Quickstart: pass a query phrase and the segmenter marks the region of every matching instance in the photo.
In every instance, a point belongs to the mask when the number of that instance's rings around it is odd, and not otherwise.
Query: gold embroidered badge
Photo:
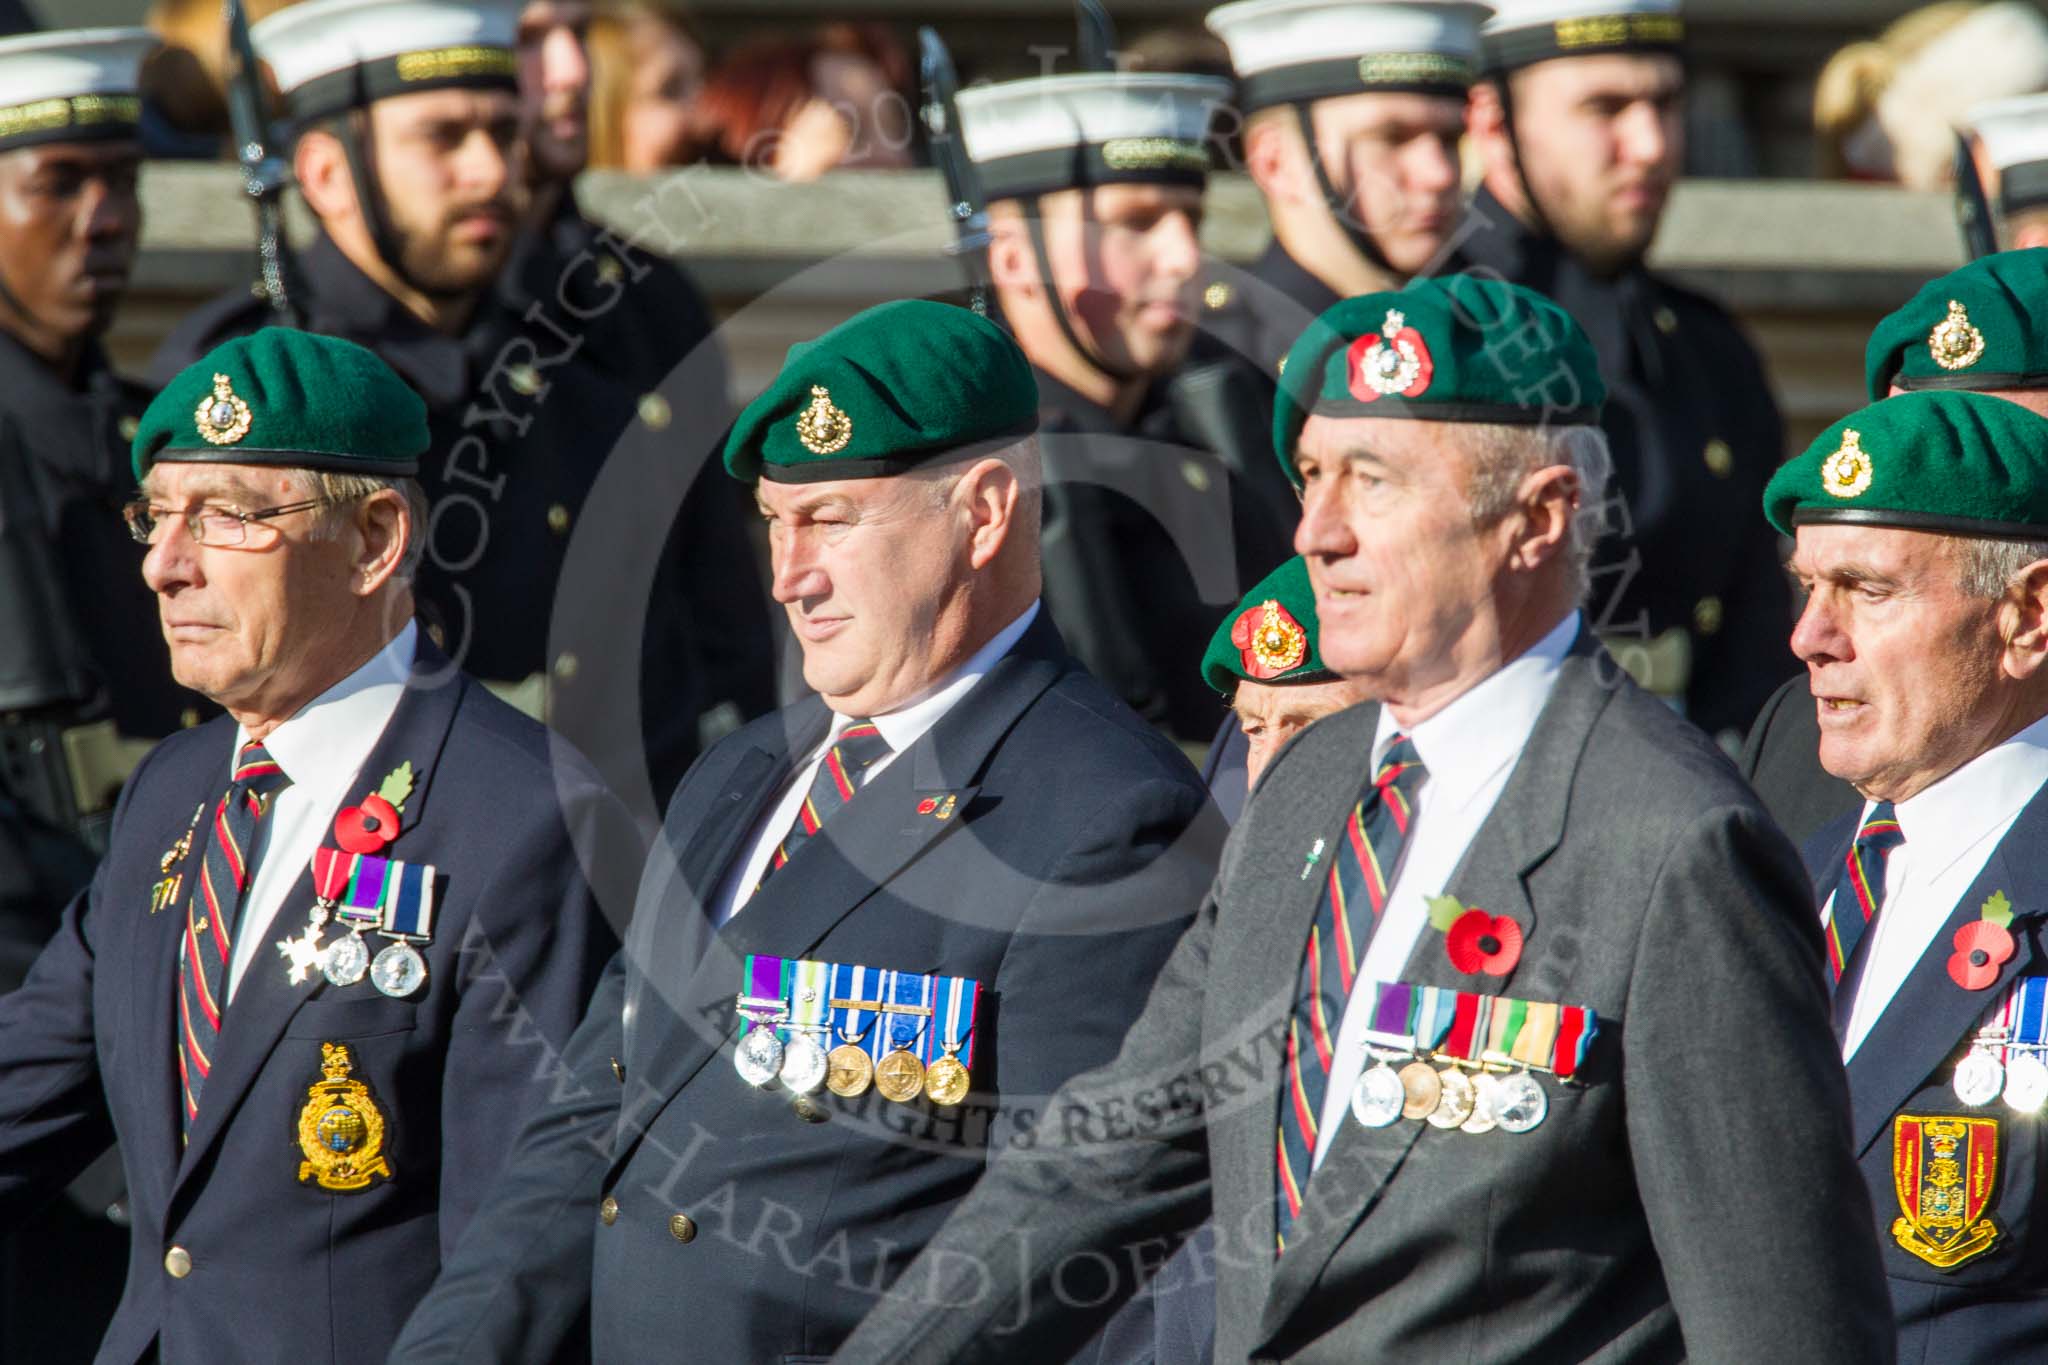
[[[796,422],[798,436],[805,448],[814,454],[825,455],[836,453],[850,442],[853,432],[853,422],[849,414],[833,405],[827,387],[815,385],[811,388],[811,402]]]
[[[213,377],[213,393],[201,400],[193,412],[198,434],[212,445],[232,445],[242,440],[249,432],[252,419],[251,410],[243,399],[235,394],[228,375],[216,373]]]
[[[296,1128],[304,1159],[299,1169],[299,1182],[314,1178],[323,1189],[340,1192],[364,1189],[374,1177],[391,1178],[392,1172],[382,1152],[386,1122],[364,1082],[350,1078],[352,1059],[346,1044],[322,1043],[323,1080],[311,1085]]]
[[[2001,1232],[1987,1212],[1996,1182],[1998,1154],[1998,1122],[1995,1118],[1900,1114],[1894,1120],[1893,1180],[1902,1214],[1890,1228],[1898,1246],[1936,1268],[1948,1270],[1989,1251]]]
[[[1958,371],[1974,365],[1983,356],[1986,342],[1982,332],[1970,322],[1966,308],[1958,300],[1950,300],[1947,316],[1930,331],[1927,343],[1932,358],[1943,370]]]
[[[1821,468],[1821,480],[1824,491],[1842,500],[1858,497],[1870,487],[1874,471],[1871,457],[1860,445],[1860,433],[1852,428],[1843,431],[1843,444],[1825,459]]]

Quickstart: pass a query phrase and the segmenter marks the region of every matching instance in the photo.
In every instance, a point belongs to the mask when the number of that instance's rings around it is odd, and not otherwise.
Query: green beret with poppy
[[[1900,394],[1864,408],[1829,427],[1805,452],[1780,468],[1764,490],[1764,511],[1772,525],[1787,536],[1803,525],[1834,523],[1866,524],[1981,537],[2048,539],[2048,421],[2011,401],[1968,392],[1934,391]]]
[[[223,343],[175,376],[146,408],[131,444],[132,468],[138,481],[158,462],[196,462],[279,466],[386,477],[415,476],[430,441],[425,403],[383,360],[361,345],[330,336],[273,326]]]
[[[1943,390],[1987,391],[2048,386],[2048,248],[2033,248],[1989,254],[1927,284],[1909,302],[1880,321],[1866,347],[1866,386],[1871,402],[1885,398],[1895,383],[1902,391]]]
[[[1304,558],[1297,556],[1285,562],[1252,589],[1213,634],[1203,660],[1203,676],[1208,685],[1228,698],[1242,679],[1278,686],[1334,681],[1337,676],[1324,665],[1319,655],[1315,600]]]
[[[963,308],[926,300],[903,300],[872,307],[816,339],[792,346],[775,381],[741,413],[724,446],[725,468],[736,480],[798,483],[897,475],[924,464],[963,459],[1009,446],[1037,431],[1038,392],[1031,365],[1010,335],[989,319]]]
[[[1283,359],[1274,422],[1274,448],[1289,478],[1300,484],[1293,459],[1295,445],[1308,417],[1407,419],[1535,426],[1596,423],[1607,393],[1591,342],[1570,315],[1544,296],[1520,286],[1465,274],[1417,280],[1403,290],[1362,295],[1338,302],[1316,319]]]

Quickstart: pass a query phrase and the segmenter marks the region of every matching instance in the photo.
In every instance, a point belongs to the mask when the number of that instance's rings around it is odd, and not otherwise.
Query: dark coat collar
[[[351,262],[323,231],[297,260],[310,294],[309,329],[340,336],[369,345],[421,393],[431,409],[443,409],[463,398],[469,386],[470,360],[464,343],[430,328]]]

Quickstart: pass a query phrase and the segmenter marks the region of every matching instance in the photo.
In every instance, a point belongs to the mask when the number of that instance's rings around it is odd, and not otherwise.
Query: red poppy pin
[[[400,813],[414,786],[413,770],[409,760],[387,775],[377,790],[364,798],[360,804],[345,808],[338,813],[334,825],[334,840],[342,850],[354,854],[375,855],[398,836],[401,828]]]
[[[1231,642],[1240,649],[1243,668],[1253,679],[1264,680],[1282,675],[1301,665],[1307,654],[1307,633],[1298,621],[1275,599],[1267,599],[1260,606],[1248,609],[1239,615],[1232,628]]]
[[[1493,915],[1479,908],[1467,909],[1452,895],[1428,898],[1431,925],[1444,932],[1447,956],[1460,973],[1505,976],[1518,964],[1524,941],[1521,926],[1510,917]]]
[[[1965,990],[1978,991],[1992,986],[1999,977],[2001,966],[2015,954],[2015,943],[2009,927],[2013,914],[2009,900],[2002,891],[1997,891],[1984,903],[1978,920],[1967,924],[1957,931],[1953,941],[1955,950],[1948,962],[1948,970],[1952,979]]]
[[[1414,398],[1426,391],[1433,377],[1433,358],[1420,332],[1406,325],[1405,316],[1398,310],[1388,310],[1381,333],[1354,339],[1348,351],[1348,388],[1353,396],[1366,404],[1388,396]]]

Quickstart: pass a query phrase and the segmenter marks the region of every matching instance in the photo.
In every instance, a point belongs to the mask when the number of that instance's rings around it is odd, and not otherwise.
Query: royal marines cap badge
[[[1386,313],[1381,333],[1358,338],[1350,344],[1350,388],[1353,396],[1366,403],[1388,396],[1417,397],[1426,391],[1434,374],[1434,362],[1420,331],[1408,326],[1403,312],[1391,309]]]
[[[1824,461],[1820,472],[1822,485],[1826,492],[1837,498],[1851,499],[1860,495],[1870,487],[1874,471],[1871,457],[1862,449],[1860,433],[1854,429],[1843,430],[1841,446]]]
[[[1966,308],[1959,300],[1950,299],[1946,317],[1929,332],[1927,343],[1931,358],[1945,371],[1961,371],[1977,363],[1985,353],[1986,343],[1982,332],[1971,323]]]
[[[1242,663],[1247,673],[1258,680],[1275,677],[1299,666],[1306,656],[1308,647],[1307,631],[1277,599],[1268,598],[1257,607],[1241,613],[1232,629],[1232,641],[1242,652]]]
[[[347,1044],[322,1043],[322,1068],[324,1079],[311,1085],[296,1128],[304,1160],[299,1168],[298,1181],[313,1179],[325,1190],[344,1192],[365,1189],[375,1177],[391,1178],[392,1171],[382,1152],[386,1123],[365,1082],[350,1078],[353,1062]]]
[[[1996,1181],[1998,1161],[1998,1120],[1966,1116],[1898,1114],[1893,1123],[1895,1188],[1902,1215],[1892,1223],[1891,1234],[1901,1248],[1937,1269],[1952,1269],[1991,1250],[2001,1232],[1988,1211]]]
[[[228,374],[215,373],[211,394],[201,399],[194,411],[194,419],[199,435],[211,445],[230,445],[240,442],[249,432],[252,420],[251,410],[245,401],[235,394]]]
[[[810,405],[798,416],[796,424],[798,436],[805,448],[814,454],[827,455],[841,451],[850,441],[853,434],[853,419],[832,402],[828,389],[821,385],[812,385]]]

